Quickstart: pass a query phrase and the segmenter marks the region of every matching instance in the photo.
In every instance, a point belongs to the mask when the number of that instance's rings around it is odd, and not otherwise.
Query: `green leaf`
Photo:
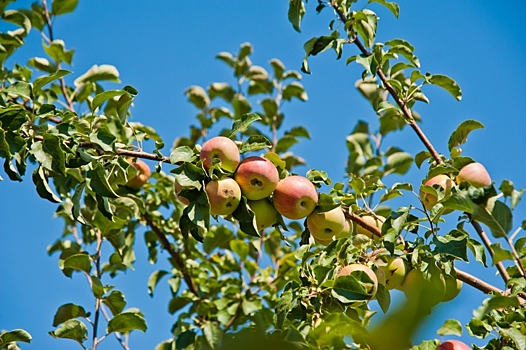
[[[444,207],[465,212],[472,214],[475,211],[474,204],[471,200],[467,191],[455,192],[451,197],[446,200],[441,202]]]
[[[5,160],[10,160],[12,157],[9,144],[6,140],[6,132],[0,128],[0,157],[7,159]]]
[[[485,247],[479,242],[473,239],[469,239],[467,245],[472,252],[475,257],[476,260],[481,263],[484,267],[488,267],[486,261],[486,256]]]
[[[93,275],[91,277],[90,275],[91,283],[91,287],[93,294],[97,299],[101,299],[105,292],[104,287],[102,284],[101,280],[97,277]]]
[[[61,78],[73,72],[68,70],[63,70],[61,69],[50,75],[37,78],[35,80],[33,83],[33,89],[35,93],[39,91],[42,87],[51,82]]]
[[[72,303],[61,305],[55,314],[53,321],[53,328],[64,322],[68,320],[73,319],[79,317],[89,317],[90,314],[86,312],[83,307]]]
[[[45,58],[38,57],[34,57],[29,60],[28,63],[29,66],[32,66],[41,71],[42,71],[46,72],[50,74],[54,74],[57,70],[57,69],[56,65],[52,62]]]
[[[378,285],[378,289],[375,297],[378,302],[379,305],[384,313],[388,311],[391,301],[391,299],[389,291],[384,285],[379,283]]]
[[[400,9],[398,4],[395,2],[388,2],[384,0],[369,0],[368,3],[379,3],[386,7],[397,19],[399,16]]]
[[[168,308],[168,313],[173,314],[192,302],[192,299],[186,296],[177,297],[177,296],[170,300]]]
[[[340,203],[335,202],[334,198],[333,197],[329,195],[324,193],[320,193],[318,203],[316,207],[316,212],[321,213],[329,211],[340,206]]]
[[[64,40],[53,40],[49,45],[43,44],[44,51],[52,58],[58,63],[62,62],[66,62],[67,64],[71,65],[74,52],[74,50],[66,50]]]
[[[68,257],[64,260],[58,262],[62,270],[69,269],[86,272],[88,274],[90,273],[92,266],[90,257],[86,254],[81,253],[75,254]]]
[[[238,151],[242,154],[248,152],[258,151],[259,150],[272,147],[272,143],[269,139],[262,135],[251,135],[246,141],[245,140]]]
[[[448,142],[448,148],[450,152],[454,147],[456,147],[465,143],[470,132],[477,129],[483,129],[485,125],[475,120],[467,120],[463,121],[451,135]]]
[[[196,156],[191,148],[187,146],[181,146],[174,149],[173,150],[170,155],[170,161],[173,165],[174,164],[182,162],[191,162],[195,160]]]
[[[241,231],[248,235],[256,237],[261,237],[255,226],[254,220],[254,216],[253,212],[249,210],[245,197],[243,197],[236,209],[232,215],[234,219],[236,219],[239,223]]]
[[[90,141],[95,144],[101,147],[101,149],[107,152],[112,152],[115,143],[117,139],[109,130],[104,127],[100,127],[95,133],[90,134]]]
[[[482,223],[489,227],[491,232],[494,237],[506,237],[512,228],[512,214],[510,208],[505,204],[497,200],[494,196],[487,201],[486,205],[482,204],[476,205],[473,214],[473,219]]]
[[[207,94],[205,90],[202,87],[198,86],[190,86],[184,93],[187,95],[189,102],[193,103],[198,109],[202,109],[206,107],[210,104],[210,99]]]
[[[62,203],[61,199],[55,194],[49,185],[46,177],[44,174],[43,168],[41,166],[34,170],[32,177],[33,181],[36,186],[36,190],[40,197],[48,200],[53,203]]]
[[[134,330],[140,330],[144,332],[147,330],[147,325],[145,320],[142,316],[137,313],[131,312],[125,312],[119,314],[113,318],[108,322],[107,329],[107,333],[118,332],[123,333],[127,333]]]
[[[517,347],[518,350],[526,350],[526,335],[522,334],[521,331],[515,328],[500,328],[501,331],[514,342]],[[510,349],[512,349],[511,346]]]
[[[157,270],[152,273],[149,278],[147,283],[148,289],[148,294],[153,297],[154,292],[155,288],[159,282],[162,278],[163,277],[168,274],[168,272],[163,270]]]
[[[404,152],[397,152],[392,154],[387,157],[387,163],[385,167],[386,173],[391,173],[393,172],[397,174],[404,175],[408,171],[411,166],[413,162],[413,158],[411,154]]]
[[[289,101],[294,97],[295,97],[303,101],[307,101],[308,99],[307,93],[306,93],[302,84],[298,82],[292,82],[288,85],[287,85],[283,88],[282,95],[283,99]]]
[[[110,310],[114,316],[121,313],[124,308],[126,305],[126,301],[124,295],[121,291],[117,290],[112,290],[110,294],[102,299],[102,301]]]
[[[78,87],[86,84],[101,81],[107,81],[119,83],[119,72],[114,66],[110,65],[93,65],[87,72],[79,77],[74,81],[74,85]]]
[[[449,319],[444,322],[445,323],[441,326],[442,327],[436,331],[439,336],[452,335],[462,336],[462,327],[461,323],[457,320],[453,319]]]
[[[242,115],[241,118],[237,119],[233,124],[231,132],[229,136],[230,138],[235,136],[237,132],[242,132],[246,131],[250,124],[256,121],[261,120],[261,118],[258,114],[252,113],[249,113]]]
[[[27,35],[30,32],[31,28],[31,22],[29,18],[22,12],[17,10],[8,10],[2,12],[2,20],[12,23],[19,26],[24,29]],[[0,5],[1,9],[2,5]],[[6,1],[1,1],[4,2]]]
[[[441,87],[447,91],[455,98],[459,101],[462,99],[462,93],[460,88],[458,84],[451,78],[445,75],[437,74],[433,75],[427,74],[427,81],[432,84]]]
[[[222,330],[220,329],[218,325],[212,322],[208,321],[203,326],[203,333],[206,340],[212,349],[214,349],[218,348],[218,346],[222,338],[223,334]]]
[[[33,90],[31,84],[22,81],[18,81],[6,87],[5,91],[12,95],[19,96],[23,98],[28,100],[32,100],[33,98]]]
[[[127,94],[127,91],[123,90],[106,90],[96,95],[93,99],[91,105],[91,110],[94,111],[105,102],[115,97],[120,96]]]
[[[473,311],[473,315],[480,320],[491,311],[496,309],[512,307],[519,307],[520,305],[519,301],[517,296],[495,296],[484,300],[482,305],[478,309]]]
[[[62,324],[59,328],[54,331],[48,332],[52,337],[57,338],[71,339],[76,341],[81,344],[88,338],[88,331],[84,323],[80,321],[75,319],[71,319]]]
[[[13,329],[15,330],[4,332],[0,332],[0,348],[2,348],[8,345],[9,343],[14,342],[19,342],[17,341],[29,343],[32,339],[31,335],[26,331],[22,329]]]
[[[435,236],[433,242],[436,246],[436,252],[438,253],[450,255],[462,260],[468,261],[467,250],[467,246],[468,236],[466,235],[455,237],[449,234],[444,237],[440,236]]]
[[[494,252],[492,264],[494,266],[499,262],[507,260],[509,260],[513,261],[514,259],[513,253],[501,247],[501,242],[496,242],[498,243],[491,244],[491,248]]]
[[[98,162],[94,170],[87,171],[87,176],[89,179],[89,187],[96,193],[104,197],[115,198],[119,197],[113,190],[108,182],[103,166]]]
[[[300,27],[301,22],[306,12],[305,5],[303,1],[304,0],[289,0],[289,2],[288,19],[293,26],[293,27],[297,32],[301,32]]]
[[[229,246],[230,244],[230,250],[231,250],[239,256],[242,261],[246,260],[247,257],[249,253],[249,247],[245,241],[241,240],[231,240]]]
[[[78,4],[78,0],[53,0],[51,9],[51,13],[55,16],[56,16],[68,13],[73,12]]]
[[[332,296],[338,300],[343,303],[349,303],[355,301],[365,300],[369,300],[371,296],[367,292],[363,285],[359,282],[355,276],[355,271],[351,275],[347,276],[341,276],[336,279],[333,286],[332,291]]]
[[[42,146],[42,150],[47,154],[52,157],[51,163],[51,167],[47,169],[62,175],[65,175],[65,155],[62,149],[61,145],[61,141],[59,137],[53,134],[45,133],[43,137]]]

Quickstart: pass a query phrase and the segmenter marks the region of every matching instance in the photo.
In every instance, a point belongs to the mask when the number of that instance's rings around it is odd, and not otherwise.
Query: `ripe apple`
[[[378,280],[376,275],[373,270],[369,267],[365,265],[355,263],[346,266],[339,271],[336,276],[337,278],[341,276],[346,276],[350,275],[353,271],[362,271],[366,273],[372,281],[372,283],[365,283],[363,284],[366,289],[367,293],[371,299],[375,297],[378,287]]]
[[[178,196],[178,194],[183,188],[183,186],[179,184],[177,180],[175,180],[174,183],[174,191],[177,198],[180,202],[186,205],[189,205],[190,201],[186,198],[181,196]]]
[[[367,215],[361,217],[362,219],[372,226],[374,226],[380,229],[381,229],[382,226],[386,219],[385,217],[379,215],[373,216]],[[356,227],[356,233],[364,235],[370,238],[374,238],[376,240],[380,240],[380,237],[377,236],[365,228],[357,224]]]
[[[386,280],[385,286],[390,290],[396,288],[401,285],[406,275],[406,266],[404,260],[398,257],[387,257],[386,265],[380,266],[380,269],[384,272]]]
[[[492,181],[487,171],[483,165],[479,163],[470,163],[462,168],[459,173],[456,177],[456,181],[459,185],[463,181],[469,182],[472,186],[477,187],[483,187],[491,185]]]
[[[136,175],[126,183],[127,186],[133,189],[139,189],[147,183],[151,173],[150,169],[147,164],[143,161],[139,159],[134,163],[131,159],[127,159],[129,163],[134,166],[137,171]]]
[[[279,175],[277,170],[273,163],[264,157],[256,156],[251,156],[241,161],[234,175],[234,179],[239,185],[244,196],[250,200],[258,200],[268,197],[277,187],[279,180]]]
[[[445,190],[446,194],[449,194],[453,186],[453,182],[450,177],[444,174],[439,174],[426,181],[425,184],[427,186],[439,185]],[[420,198],[424,205],[427,210],[431,210],[436,205],[438,200],[436,195],[430,194],[431,193],[426,193],[420,190]],[[453,210],[447,210],[443,213],[448,213]]]
[[[339,235],[343,231],[345,224],[346,219],[340,207],[338,207],[326,212],[322,213],[318,213],[315,211],[308,215],[307,220],[307,226],[312,236],[316,239],[322,240],[323,241],[332,240],[333,237]]]
[[[463,285],[463,282],[450,275],[444,275],[445,281],[445,293],[443,299],[440,301],[445,302],[447,302],[452,300],[457,297],[461,290]]]
[[[228,215],[233,213],[239,205],[241,197],[241,190],[238,184],[232,178],[222,178],[224,179],[210,181],[205,188],[210,204],[210,212],[214,215]]]
[[[273,225],[277,219],[277,212],[271,202],[266,198],[254,201],[248,201],[248,205],[255,215],[256,222],[256,226],[258,230],[262,230]]]
[[[273,202],[276,209],[280,214],[289,219],[296,220],[304,218],[313,212],[318,202],[318,194],[314,185],[306,178],[302,176],[289,176],[280,181],[273,195]]]
[[[334,236],[334,240],[340,240],[338,239],[351,237],[351,235],[353,231],[353,225],[352,221],[348,220],[345,220],[344,227],[342,231],[337,235]],[[323,245],[328,246],[333,240],[332,238],[327,240],[319,239],[313,236],[314,240],[318,243]]]
[[[230,172],[234,172],[240,162],[240,155],[239,150],[234,141],[226,137],[220,136],[209,139],[203,145],[200,152],[200,159],[204,159],[203,165],[206,170],[210,168],[215,158],[218,158],[221,162],[220,167],[225,170]]]
[[[440,344],[437,348],[437,350],[471,350],[472,348],[464,343],[460,341],[456,340],[449,340]]]
[[[401,286],[402,290],[409,301],[416,301],[420,300],[421,303],[429,307],[435,306],[437,304],[442,301],[445,293],[445,281],[443,276],[439,269],[435,267],[430,273],[428,270],[428,278],[425,277],[423,272],[419,269],[413,269],[407,274]]]

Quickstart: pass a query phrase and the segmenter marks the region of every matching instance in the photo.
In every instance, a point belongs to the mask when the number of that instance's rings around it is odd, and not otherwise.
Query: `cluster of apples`
[[[462,167],[455,179],[456,183],[459,185],[464,181],[468,182],[471,185],[478,188],[488,186],[492,184],[491,178],[484,166],[480,163],[474,162]],[[439,174],[427,180],[423,185],[433,187],[434,185],[438,185],[444,189],[446,195],[450,194],[454,184],[453,179],[447,175],[443,174]],[[426,192],[420,189],[420,198],[426,209],[430,210],[437,204],[438,200],[437,196],[434,194]],[[443,212],[446,214],[451,212],[452,210],[447,209]]]

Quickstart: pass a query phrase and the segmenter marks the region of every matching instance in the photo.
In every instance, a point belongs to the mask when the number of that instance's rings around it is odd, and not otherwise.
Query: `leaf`
[[[62,324],[59,328],[54,331],[48,332],[52,337],[57,338],[71,339],[76,341],[81,344],[88,338],[88,331],[84,323],[80,321],[75,319],[71,319]]]
[[[124,308],[126,305],[126,301],[124,295],[121,291],[117,290],[112,290],[110,294],[102,299],[102,301],[110,310],[114,316],[121,313]]]
[[[208,321],[203,326],[203,333],[206,340],[212,349],[214,349],[218,348],[218,346],[222,338],[223,333],[221,329],[220,329],[218,325],[212,322]]]
[[[520,305],[519,301],[517,296],[495,296],[484,300],[482,305],[478,309],[473,311],[473,315],[480,320],[491,311],[496,309],[512,307],[519,307]]]
[[[511,260],[513,262],[514,258],[513,254],[509,251],[501,247],[501,242],[496,242],[498,243],[491,244],[491,249],[494,251],[492,265],[494,266],[499,262],[506,260]]]
[[[411,166],[413,162],[413,158],[411,154],[404,152],[397,152],[392,154],[387,157],[387,163],[385,167],[385,171],[390,173],[393,172],[397,174],[404,175],[408,171]]]
[[[96,95],[93,99],[91,105],[91,110],[94,111],[105,102],[115,97],[120,96],[127,94],[127,91],[123,90],[106,90]]]
[[[246,141],[245,140],[238,151],[242,154],[248,152],[258,151],[259,150],[272,147],[272,143],[269,139],[262,135],[251,135]]]
[[[244,233],[248,235],[256,237],[261,237],[255,226],[254,219],[254,215],[252,211],[250,211],[247,205],[246,198],[243,196],[238,206],[232,215],[234,219],[238,221],[240,226],[240,230]]]
[[[467,246],[468,236],[466,235],[458,237],[455,237],[449,234],[444,237],[439,236],[435,236],[433,242],[436,246],[436,252],[438,253],[450,255],[462,260],[468,261],[467,250]]]
[[[475,120],[467,120],[463,121],[451,135],[448,142],[448,148],[450,152],[454,147],[456,147],[465,143],[470,132],[477,129],[483,129],[485,125]]]
[[[467,191],[455,192],[451,197],[446,200],[441,202],[444,207],[465,212],[472,214],[475,211],[474,204],[471,200]]]
[[[243,115],[233,123],[232,129],[230,134],[229,137],[230,138],[234,137],[238,132],[242,132],[246,131],[250,124],[256,121],[261,120],[261,118],[258,114],[252,113],[248,113]]]
[[[51,9],[51,13],[55,16],[56,16],[68,13],[73,12],[78,4],[78,0],[53,0]]]
[[[486,262],[486,258],[485,247],[479,242],[473,239],[469,239],[467,245],[472,252],[475,257],[476,260],[481,263],[484,267],[488,267]]]
[[[152,273],[149,278],[147,283],[148,289],[148,294],[153,297],[154,292],[155,288],[159,282],[162,278],[163,277],[168,274],[168,272],[163,270],[157,270]]]
[[[78,87],[89,83],[101,81],[107,81],[119,83],[120,82],[119,77],[119,72],[114,66],[110,65],[93,65],[86,73],[79,77],[74,81],[74,85]]]
[[[349,303],[355,301],[365,300],[369,300],[370,296],[367,292],[363,285],[359,283],[354,274],[347,276],[341,276],[336,279],[332,288],[332,296],[338,300],[343,303]]]
[[[451,78],[445,75],[436,74],[432,75],[428,74],[427,77],[427,81],[432,84],[441,87],[447,91],[455,98],[459,101],[462,99],[462,93],[460,88],[458,84]]]
[[[473,219],[487,225],[493,236],[497,238],[500,237],[506,237],[512,226],[512,214],[510,208],[505,204],[497,200],[495,196],[487,201],[486,205],[482,204],[476,205],[473,214]]]
[[[30,32],[31,28],[31,22],[29,18],[22,12],[17,10],[8,10],[6,11],[2,11],[2,20],[12,23],[21,27],[26,33],[27,34]],[[0,5],[0,8],[4,6]],[[4,2],[5,4],[5,1],[1,1]]]
[[[453,319],[449,319],[444,322],[445,323],[441,326],[442,327],[436,331],[439,336],[452,335],[462,336],[462,327],[461,323],[457,320]]]
[[[51,166],[47,169],[62,175],[65,175],[65,156],[64,152],[61,147],[61,141],[59,137],[53,134],[45,133],[43,137],[42,146],[42,150],[52,158],[51,162]]]
[[[525,350],[526,348],[526,335],[522,334],[520,330],[513,328],[500,328],[500,332],[501,331],[514,342],[517,347],[518,350]]]
[[[147,325],[145,320],[140,314],[133,312],[125,312],[119,314],[113,318],[108,322],[107,329],[107,333],[118,332],[123,333],[127,333],[134,330],[140,330],[146,333]]]
[[[62,203],[61,199],[56,195],[50,187],[48,183],[47,179],[44,174],[43,168],[41,166],[34,170],[32,177],[33,181],[36,186],[36,190],[40,197],[48,200],[53,203]]]
[[[292,82],[288,85],[287,85],[283,88],[282,95],[283,99],[289,101],[294,97],[295,97],[303,101],[307,101],[308,99],[307,93],[306,93],[302,84],[298,82]]]
[[[90,141],[95,144],[101,147],[101,149],[107,152],[112,152],[114,149],[114,145],[117,139],[109,130],[104,127],[100,127],[95,133],[90,134]]]
[[[384,313],[387,313],[388,310],[391,302],[391,299],[389,291],[384,285],[379,283],[378,285],[378,289],[375,297],[378,302],[379,305]]]
[[[5,160],[10,160],[12,157],[9,144],[6,140],[6,132],[0,128],[0,157],[7,159]]]
[[[379,3],[386,7],[397,19],[399,16],[400,9],[398,4],[395,2],[388,2],[384,0],[369,0],[368,3]]]
[[[62,77],[72,73],[72,71],[66,70],[61,69],[50,75],[37,78],[35,80],[33,83],[33,89],[36,93],[44,86],[49,83],[58,79],[62,78]]]
[[[13,342],[17,342],[17,341],[29,343],[32,339],[31,335],[26,331],[22,329],[13,329],[15,330],[4,332],[0,332],[0,348],[6,347],[9,343]]]
[[[28,100],[32,100],[33,98],[33,90],[31,84],[22,81],[18,81],[6,87],[5,91],[12,95],[19,96],[23,98]]]
[[[172,164],[176,164],[182,162],[191,162],[195,160],[196,158],[193,151],[190,147],[186,146],[181,146],[174,149],[173,150],[170,154],[170,161]]]
[[[89,179],[89,187],[96,193],[104,197],[113,198],[117,198],[119,197],[113,190],[107,180],[106,177],[105,171],[103,167],[100,163],[97,163],[94,170],[87,171],[87,176]]]
[[[190,86],[184,93],[187,95],[189,102],[193,103],[198,109],[202,109],[206,107],[210,104],[210,99],[207,94],[205,90],[202,87],[198,86]]]
[[[89,317],[90,314],[86,312],[83,307],[72,303],[61,305],[55,314],[53,321],[53,328],[64,322],[71,319],[79,317]]]
[[[52,58],[58,63],[62,62],[66,62],[67,64],[71,65],[74,52],[74,50],[66,50],[64,40],[53,40],[49,45],[43,44],[44,51]]]
[[[69,269],[86,272],[88,275],[92,268],[91,261],[89,255],[82,253],[78,254],[74,254],[68,257],[59,264],[62,270]]]
[[[300,27],[301,22],[306,12],[305,5],[302,0],[289,0],[288,20],[292,24],[294,29],[298,32],[301,32]]]
[[[340,203],[335,202],[334,198],[333,197],[329,195],[324,193],[320,193],[318,203],[316,207],[316,212],[321,213],[327,212],[340,206]]]
[[[192,299],[188,297],[184,296],[178,297],[176,296],[170,300],[168,308],[168,313],[173,314],[192,302]]]

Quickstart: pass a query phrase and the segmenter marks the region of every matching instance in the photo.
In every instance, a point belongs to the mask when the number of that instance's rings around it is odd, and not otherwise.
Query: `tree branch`
[[[151,216],[146,212],[145,217],[147,223],[152,229],[161,242],[162,247],[168,252],[173,259],[179,270],[182,274],[184,279],[190,290],[195,296],[200,297],[197,286],[186,268],[186,266],[179,252],[174,249],[166,237],[164,233],[153,221]]]

